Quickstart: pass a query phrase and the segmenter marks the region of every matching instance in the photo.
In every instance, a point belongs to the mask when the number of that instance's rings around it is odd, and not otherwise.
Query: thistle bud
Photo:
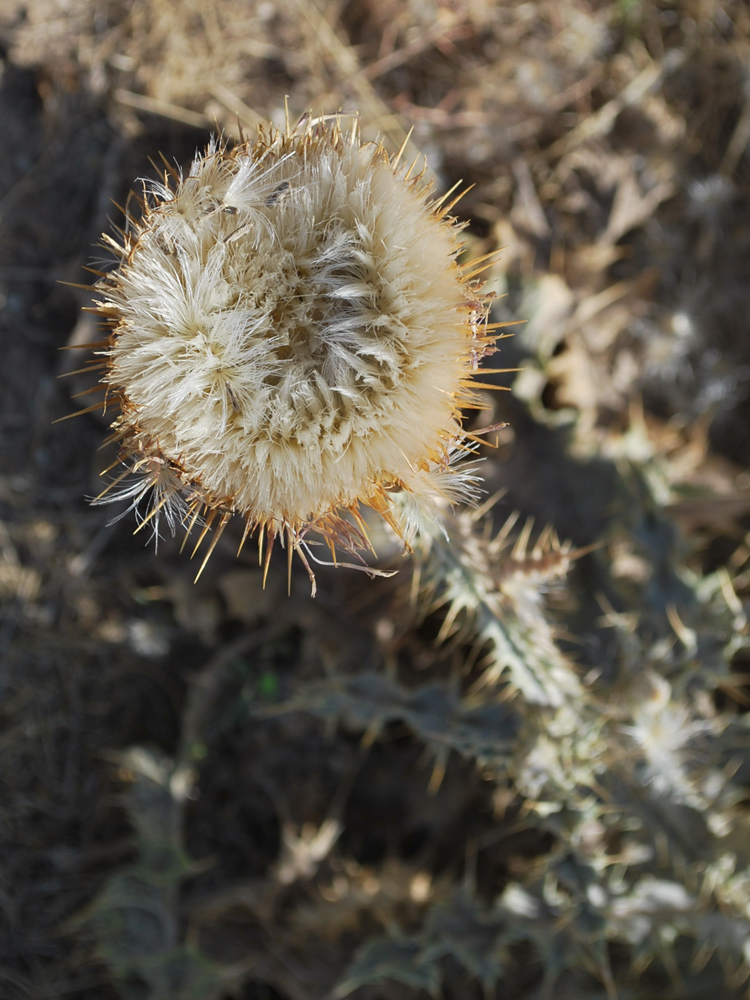
[[[160,519],[198,535],[196,550],[211,527],[216,528],[203,565],[233,514],[245,519],[244,539],[256,532],[261,550],[267,538],[266,565],[275,538],[300,555],[311,574],[313,536],[325,542],[335,562],[337,548],[355,554],[370,547],[361,507],[377,510],[403,538],[406,529],[393,498],[403,491],[426,509],[441,496],[454,500],[472,493],[474,476],[452,460],[468,447],[460,407],[477,403],[471,382],[479,359],[493,350],[477,282],[457,264],[461,226],[450,216],[447,198],[431,200],[429,184],[377,144],[361,144],[356,124],[348,133],[334,120],[304,118],[296,128],[259,130],[257,140],[232,147],[214,139],[185,174],[171,169],[160,182],[145,185],[139,221],[128,220],[120,242],[104,237],[120,261],[98,280],[96,309],[109,331],[101,351],[106,401],[118,407],[111,431],[125,469],[95,501],[128,499],[142,526],[149,524],[158,537]]]

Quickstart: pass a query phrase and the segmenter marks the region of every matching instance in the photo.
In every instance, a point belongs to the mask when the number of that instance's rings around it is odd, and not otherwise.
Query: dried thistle
[[[157,537],[162,513],[170,530],[201,528],[195,552],[212,525],[216,530],[200,571],[233,514],[245,519],[244,539],[256,532],[261,553],[267,535],[266,570],[275,538],[300,555],[312,579],[310,533],[321,535],[335,563],[337,546],[352,554],[371,548],[359,507],[372,507],[404,538],[408,527],[400,521],[391,497],[406,490],[424,511],[431,511],[437,498],[471,498],[475,475],[452,460],[469,446],[460,408],[478,403],[474,378],[479,360],[495,350],[476,270],[458,265],[461,226],[449,213],[457,198],[430,199],[431,185],[378,144],[361,144],[357,123],[344,133],[338,117],[313,120],[306,116],[295,128],[259,130],[257,140],[231,147],[216,139],[194,161],[187,175],[170,168],[161,182],[144,185],[141,219],[128,219],[119,241],[103,237],[120,261],[114,270],[100,274],[94,311],[106,322],[109,340],[98,346],[106,403],[120,410],[110,427],[125,469],[94,501],[129,500],[143,528],[148,523]]]

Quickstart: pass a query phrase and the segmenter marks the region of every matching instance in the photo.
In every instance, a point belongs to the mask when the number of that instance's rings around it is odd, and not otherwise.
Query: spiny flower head
[[[345,133],[336,115],[330,120],[305,118],[293,129],[260,129],[257,140],[232,147],[214,139],[185,175],[170,168],[161,182],[145,185],[140,219],[128,219],[119,241],[103,237],[120,258],[116,268],[100,275],[95,311],[107,322],[108,340],[99,347],[107,403],[116,402],[119,412],[111,426],[125,470],[96,501],[127,498],[141,520],[157,530],[161,512],[172,530],[179,522],[202,539],[211,526],[217,527],[207,558],[232,514],[245,520],[244,539],[257,530],[260,547],[278,537],[309,566],[311,531],[324,540],[336,562],[336,546],[352,554],[369,547],[360,506],[375,508],[403,536],[391,496],[404,490],[429,508],[438,497],[471,497],[476,476],[452,460],[471,447],[462,428],[461,406],[478,404],[472,380],[480,359],[494,350],[480,285],[457,262],[460,226],[449,214],[447,199],[431,200],[430,185],[377,144],[362,144],[356,123]]]

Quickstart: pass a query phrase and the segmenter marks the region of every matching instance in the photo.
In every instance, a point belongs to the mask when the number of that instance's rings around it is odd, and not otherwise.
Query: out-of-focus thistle
[[[198,534],[195,552],[212,526],[216,529],[200,571],[234,513],[245,519],[243,541],[255,532],[267,567],[274,540],[299,553],[312,578],[311,531],[323,539],[336,563],[336,547],[354,555],[370,547],[360,507],[372,507],[403,537],[408,533],[392,497],[405,490],[428,515],[438,499],[470,499],[475,493],[476,473],[453,462],[474,445],[462,426],[462,407],[479,405],[475,376],[481,359],[495,350],[496,334],[487,322],[487,299],[476,277],[488,263],[458,264],[461,225],[449,214],[459,195],[433,199],[423,172],[401,165],[402,150],[390,159],[381,144],[362,144],[356,120],[347,132],[337,116],[305,117],[294,127],[260,129],[256,140],[230,147],[215,138],[184,175],[170,167],[161,182],[145,184],[140,218],[127,217],[119,239],[103,238],[119,259],[115,269],[99,273],[95,311],[105,322],[109,339],[96,346],[107,407],[117,407],[111,435],[125,468],[93,502],[128,500],[142,527],[149,524],[157,538],[161,515],[173,533],[178,524]]]

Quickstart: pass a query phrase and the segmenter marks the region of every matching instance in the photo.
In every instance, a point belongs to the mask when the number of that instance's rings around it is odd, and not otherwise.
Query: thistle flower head
[[[308,564],[310,531],[322,535],[335,557],[335,545],[352,553],[369,546],[359,507],[374,507],[402,533],[390,496],[404,490],[429,506],[439,494],[454,499],[471,491],[473,477],[450,460],[467,442],[461,427],[461,406],[475,402],[471,383],[478,359],[493,350],[478,284],[457,265],[460,229],[443,200],[431,201],[429,184],[388,156],[381,145],[361,144],[356,126],[344,133],[338,121],[304,119],[296,128],[260,130],[257,140],[230,147],[215,139],[184,175],[175,170],[145,188],[141,219],[128,222],[120,242],[104,237],[119,256],[118,267],[100,277],[96,309],[110,330],[102,351],[107,398],[120,408],[112,427],[126,471],[132,474],[120,495],[150,505],[142,519],[157,530],[160,511],[187,527],[218,527],[209,553],[232,514],[243,517],[247,534],[280,538]],[[97,499],[118,499],[116,488]]]

